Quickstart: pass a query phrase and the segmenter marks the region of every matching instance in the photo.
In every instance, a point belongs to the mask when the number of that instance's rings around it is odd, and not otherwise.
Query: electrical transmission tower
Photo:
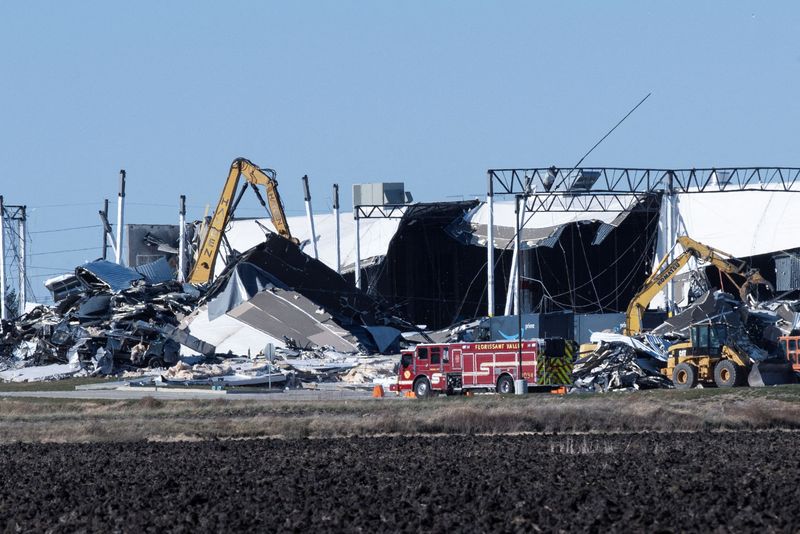
[[[27,231],[26,206],[12,205],[6,205],[0,195],[0,318],[5,320],[22,315],[25,311],[25,306],[27,298],[27,290],[30,286],[26,269],[26,255]],[[17,310],[8,309],[8,291],[13,291],[16,296]]]

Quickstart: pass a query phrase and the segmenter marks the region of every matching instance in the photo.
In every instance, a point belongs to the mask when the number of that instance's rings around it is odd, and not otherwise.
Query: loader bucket
[[[766,361],[756,362],[752,367],[748,377],[748,385],[751,387],[761,387],[775,385],[795,383],[795,375],[791,366],[788,362],[781,360]]]

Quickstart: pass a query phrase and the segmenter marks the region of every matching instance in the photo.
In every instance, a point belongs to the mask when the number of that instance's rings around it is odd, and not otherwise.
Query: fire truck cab
[[[419,344],[412,350],[402,351],[397,380],[391,389],[400,392],[413,391],[417,398],[425,398],[437,393],[456,394],[473,389],[493,390],[499,393],[514,393],[514,379],[523,378],[534,384],[537,379],[537,358],[540,352],[542,340],[522,340],[521,363],[519,341],[498,341],[469,343]]]

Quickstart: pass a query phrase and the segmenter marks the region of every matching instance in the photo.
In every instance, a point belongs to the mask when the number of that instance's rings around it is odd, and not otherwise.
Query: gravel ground
[[[172,443],[22,444],[0,446],[0,528],[7,532],[149,531],[153,532],[262,531],[401,531],[405,532],[560,531],[797,531],[800,527],[800,461],[795,453],[796,432],[751,432],[591,435],[395,437],[182,442]]]

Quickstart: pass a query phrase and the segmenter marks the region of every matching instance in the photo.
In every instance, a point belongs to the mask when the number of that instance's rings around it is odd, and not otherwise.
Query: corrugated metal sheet
[[[163,256],[157,260],[143,265],[136,266],[135,270],[142,275],[143,275],[147,282],[153,284],[162,283],[173,279],[175,275],[174,271]]]
[[[602,223],[598,229],[595,237],[591,245],[595,246],[601,244],[605,239],[616,227],[612,225],[607,223]]]
[[[559,239],[565,228],[565,226],[560,226],[554,231],[552,235],[538,242],[538,245],[543,247],[552,248],[558,243]]]
[[[800,289],[800,257],[786,254],[784,255],[775,256],[776,282],[776,291],[787,291]]]
[[[76,268],[76,275],[84,281],[91,284],[91,280],[87,280],[82,274],[89,273],[89,278],[93,278],[106,285],[113,291],[121,291],[129,288],[134,281],[144,279],[143,275],[132,269],[104,260],[98,260],[96,261],[87,263]]]

